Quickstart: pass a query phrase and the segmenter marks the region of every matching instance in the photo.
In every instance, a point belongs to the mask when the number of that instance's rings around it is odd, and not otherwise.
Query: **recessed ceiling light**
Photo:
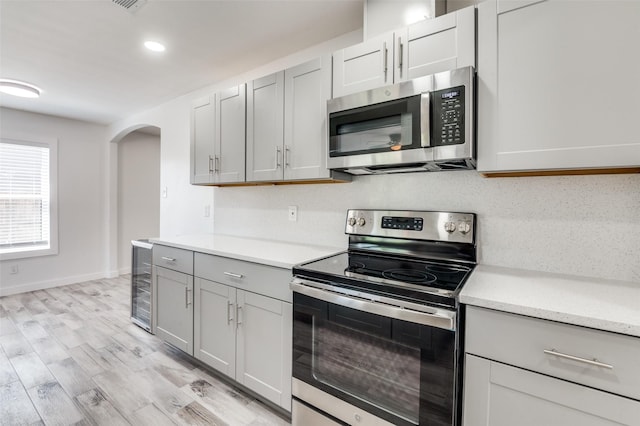
[[[41,91],[41,89],[33,85],[23,82],[15,80],[4,79],[0,79],[0,92],[16,96],[30,98],[39,98]]]
[[[155,52],[161,52],[165,51],[165,46],[162,44],[158,42],[152,41],[144,41],[144,46],[148,49]]]

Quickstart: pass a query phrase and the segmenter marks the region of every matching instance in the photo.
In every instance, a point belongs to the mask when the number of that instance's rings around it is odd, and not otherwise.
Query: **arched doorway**
[[[130,132],[120,138],[117,144],[117,269],[119,274],[129,273],[131,266],[131,240],[159,236],[160,222],[160,128],[153,126],[146,126]]]

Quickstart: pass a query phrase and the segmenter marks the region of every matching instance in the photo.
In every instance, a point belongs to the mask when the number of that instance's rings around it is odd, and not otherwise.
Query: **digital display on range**
[[[384,229],[397,229],[401,230],[422,231],[423,227],[423,219],[419,217],[402,217],[382,216],[382,222],[381,227]]]

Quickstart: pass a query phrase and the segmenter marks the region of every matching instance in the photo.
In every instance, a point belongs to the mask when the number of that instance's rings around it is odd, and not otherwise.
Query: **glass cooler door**
[[[151,280],[152,249],[153,245],[146,240],[132,240],[132,246],[131,291],[131,318],[133,323],[143,328],[148,331],[151,331],[151,299],[151,288],[152,290]]]

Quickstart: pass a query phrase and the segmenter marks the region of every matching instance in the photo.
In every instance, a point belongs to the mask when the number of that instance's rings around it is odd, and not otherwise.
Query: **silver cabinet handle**
[[[238,278],[239,279],[245,277],[241,274],[240,274],[229,272],[223,272],[223,274],[234,278]]]
[[[214,173],[218,173],[220,170],[219,163],[220,165],[220,157],[216,155],[214,157]]]
[[[403,66],[403,44],[400,37],[399,39],[398,37],[398,44],[399,48],[398,61],[399,74],[400,78],[402,78]]]
[[[189,294],[191,290],[187,287],[185,289],[185,307],[188,308],[191,303],[189,296]]]
[[[285,167],[290,167],[290,152],[291,150],[289,146],[287,145],[285,145],[284,156],[284,161]]]
[[[161,256],[161,259],[169,262],[175,262],[176,260],[177,259],[173,258],[163,256],[162,258]]]
[[[542,350],[545,354],[554,356],[590,365],[604,368],[609,369],[613,369],[612,365],[600,362],[596,359],[588,359],[558,352],[554,349],[546,350]]]
[[[233,303],[230,301],[228,301],[227,308],[227,312],[228,324],[230,324],[233,319],[233,314],[232,316],[233,308]]]
[[[237,320],[237,325],[241,325],[242,323],[241,313],[242,311],[242,306],[238,305],[237,304],[236,310],[237,310],[236,314]]]
[[[209,156],[209,172],[210,174],[215,172],[214,166],[213,163],[213,158],[210,154]]]
[[[280,146],[276,146],[276,156],[275,154],[276,160],[276,169],[280,168],[282,166],[281,161],[281,148]]]
[[[387,42],[383,43],[383,64],[384,80],[385,84],[387,81],[388,61],[388,51],[386,43]]]

